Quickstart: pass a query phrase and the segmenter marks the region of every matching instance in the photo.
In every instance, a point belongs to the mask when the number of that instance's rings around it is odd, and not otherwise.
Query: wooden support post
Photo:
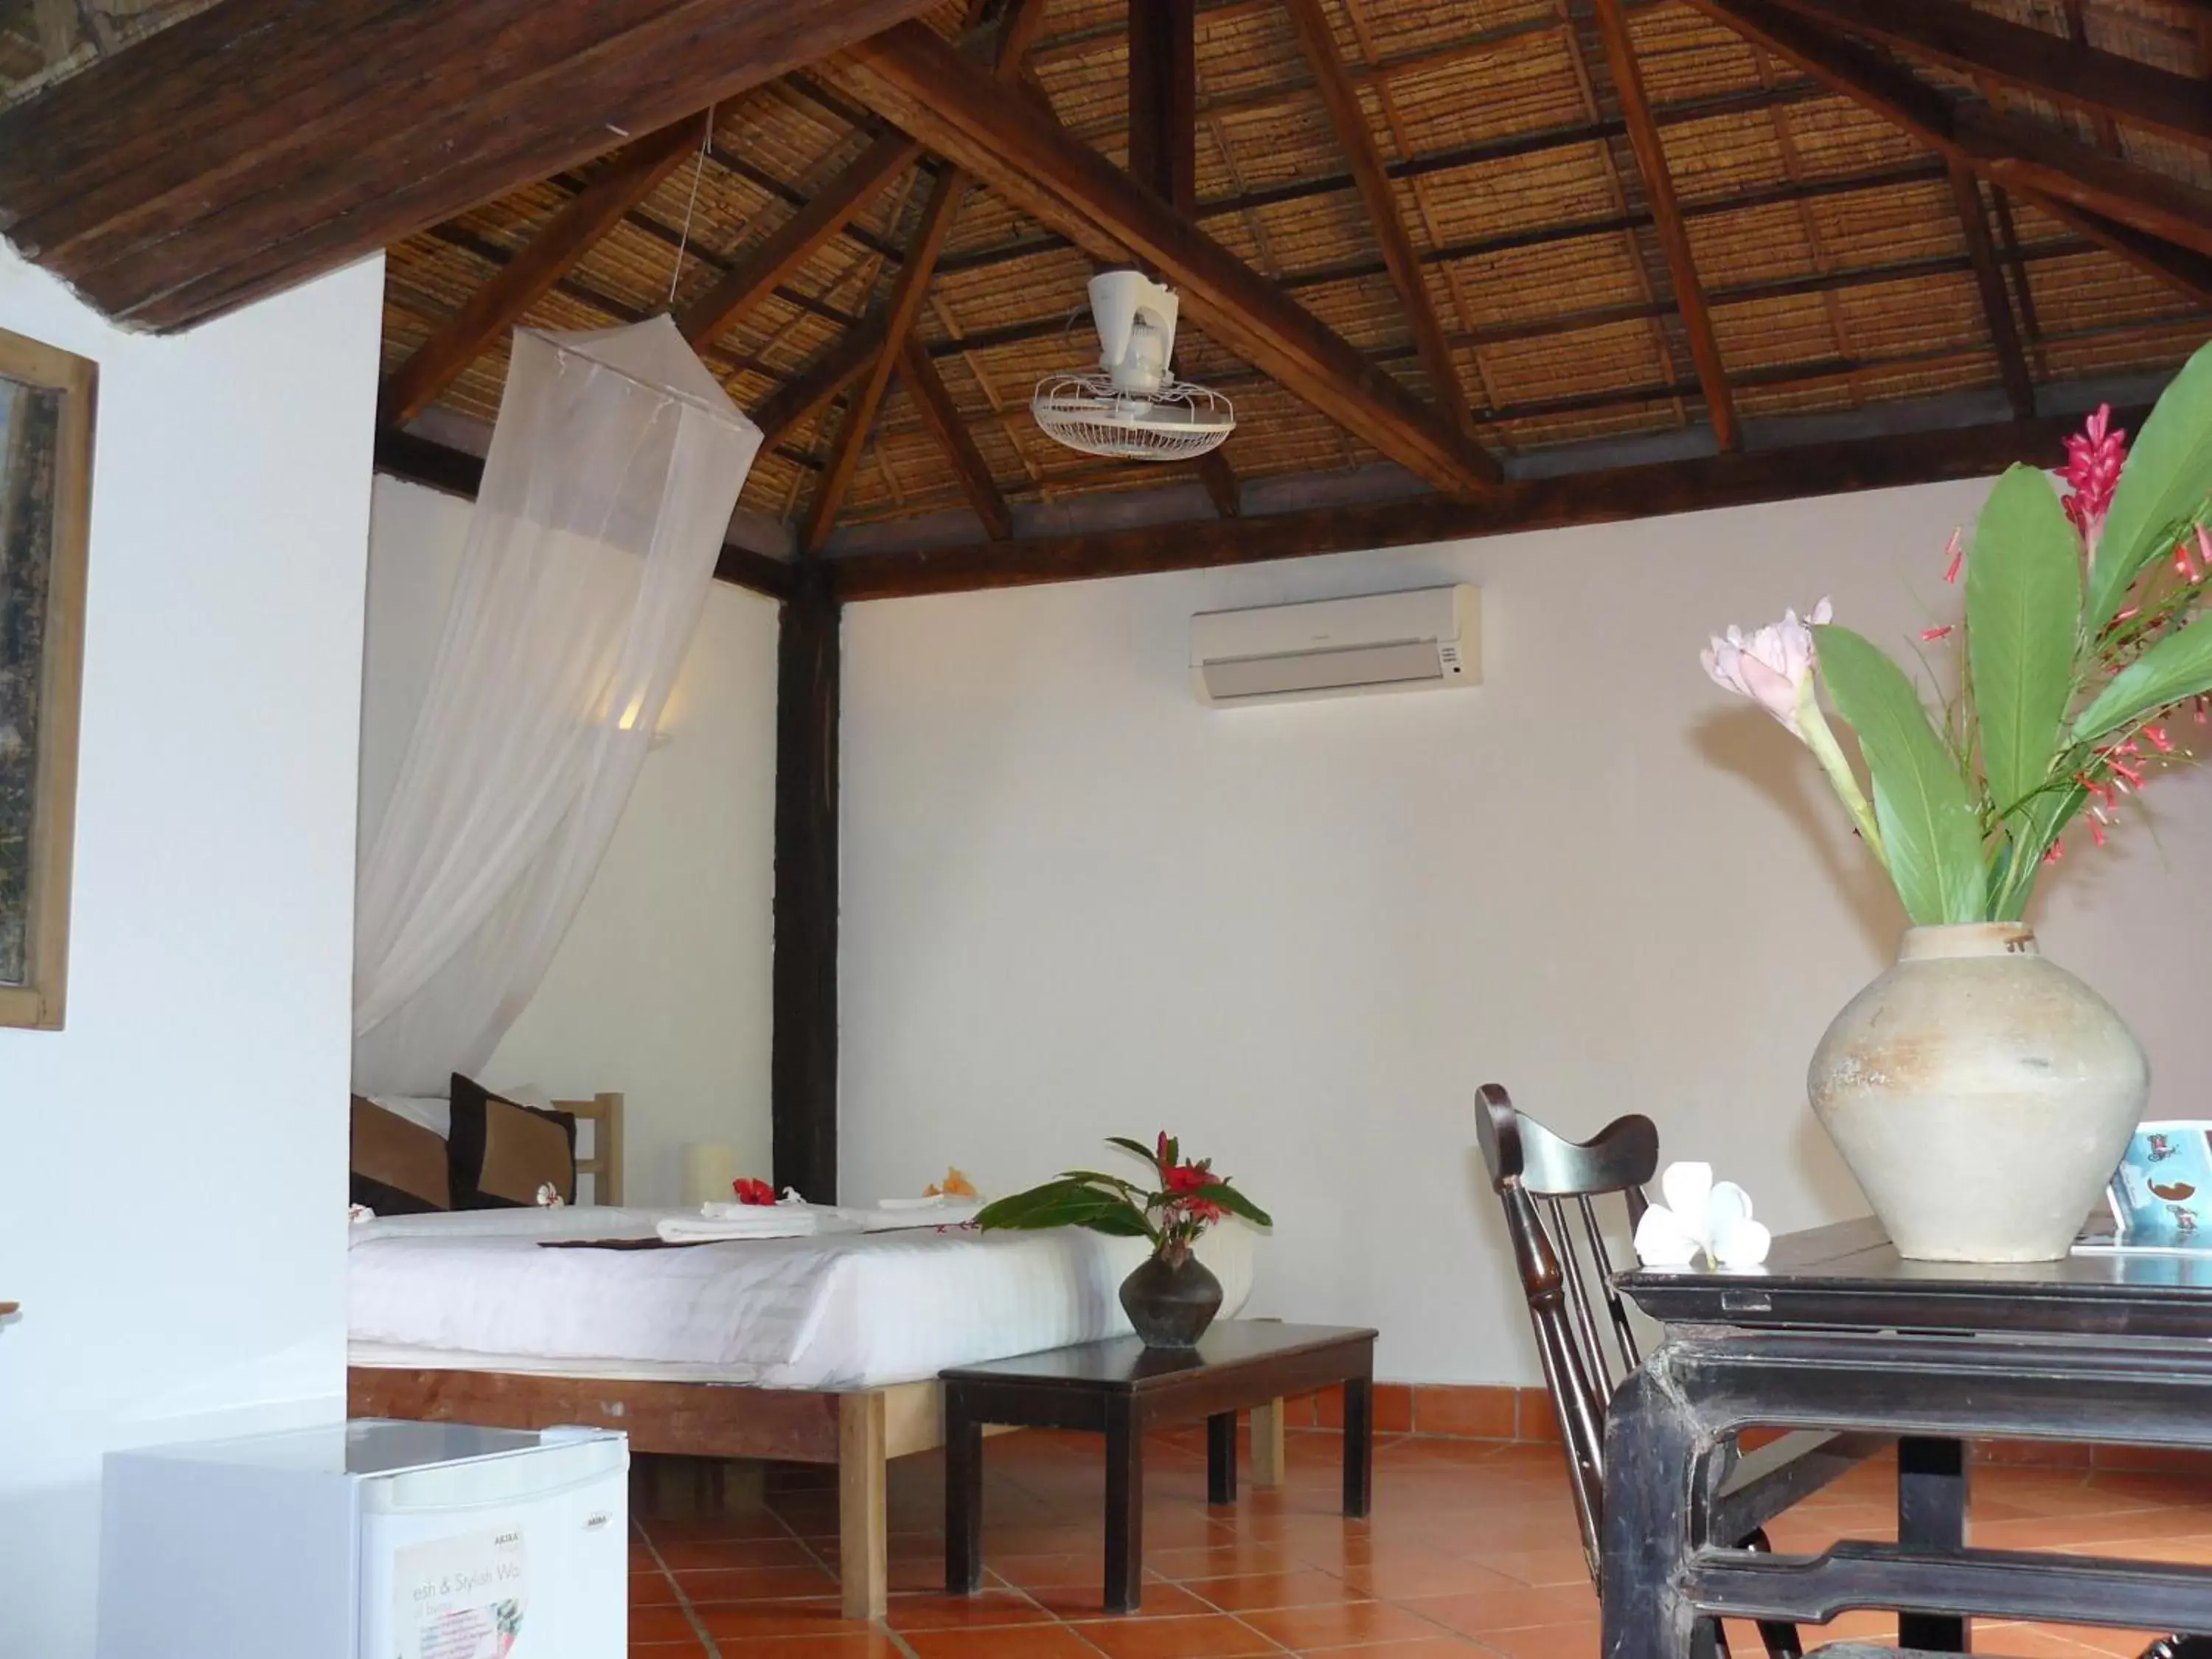
[[[1127,6],[1129,141],[1128,173],[1181,213],[1192,214],[1196,207],[1195,121],[1196,118],[1195,7],[1192,0],[1130,0]],[[1241,486],[1233,468],[1218,447],[1199,457],[1194,468],[1219,518],[1234,519],[1241,513]]]
[[[783,607],[779,634],[777,742],[775,818],[771,1091],[774,1182],[779,1190],[792,1187],[816,1203],[835,1202],[837,1188],[838,736],[842,607],[832,591],[828,570],[804,562],[795,570],[793,591]]]
[[[1279,1398],[1252,1410],[1250,1416],[1252,1480],[1256,1488],[1281,1487],[1285,1479],[1285,1415],[1284,1401]]]
[[[883,1618],[887,1609],[886,1436],[884,1394],[879,1389],[841,1396],[839,1403],[839,1481],[841,1613],[848,1620]]]

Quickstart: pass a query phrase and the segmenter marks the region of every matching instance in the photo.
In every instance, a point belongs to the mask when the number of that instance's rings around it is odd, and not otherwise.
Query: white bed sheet
[[[641,1251],[539,1249],[546,1237],[648,1237],[662,1212],[585,1209],[463,1213],[380,1220],[349,1252],[351,1363],[366,1365],[498,1370],[617,1377],[672,1377],[808,1389],[872,1388],[929,1376],[944,1369],[1127,1332],[1115,1291],[1144,1255],[1145,1243],[1077,1231],[984,1234],[953,1228],[757,1240]],[[1224,1317],[1242,1309],[1252,1285],[1253,1234],[1234,1223],[1207,1236],[1198,1252],[1223,1281]]]

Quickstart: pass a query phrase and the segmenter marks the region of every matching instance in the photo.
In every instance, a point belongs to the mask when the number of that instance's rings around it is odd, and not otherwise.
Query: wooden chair
[[[1657,1175],[1658,1139],[1655,1124],[1643,1115],[1621,1116],[1585,1144],[1567,1141],[1516,1109],[1504,1087],[1486,1084],[1478,1093],[1478,1134],[1492,1185],[1502,1202],[1560,1432],[1588,1565],[1596,1583],[1599,1572],[1605,1413],[1613,1391],[1643,1358],[1627,1307],[1613,1285],[1616,1267],[1596,1200],[1622,1198],[1631,1232],[1649,1206],[1642,1188]],[[1764,1551],[1765,1522],[1890,1443],[1878,1437],[1793,1433],[1737,1459],[1716,1499],[1715,1534]],[[1798,1659],[1804,1650],[1793,1625],[1761,1623],[1759,1634],[1773,1659]]]

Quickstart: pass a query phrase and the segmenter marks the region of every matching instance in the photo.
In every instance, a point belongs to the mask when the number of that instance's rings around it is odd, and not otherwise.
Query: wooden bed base
[[[933,1379],[854,1392],[817,1392],[697,1382],[617,1381],[499,1372],[352,1367],[349,1372],[349,1416],[460,1421],[523,1429],[584,1424],[625,1431],[635,1452],[834,1465],[839,1472],[842,1613],[851,1619],[880,1618],[887,1608],[886,1460],[943,1445],[941,1388]],[[1252,1414],[1252,1479],[1260,1486],[1279,1485],[1283,1472],[1283,1413],[1280,1401]]]

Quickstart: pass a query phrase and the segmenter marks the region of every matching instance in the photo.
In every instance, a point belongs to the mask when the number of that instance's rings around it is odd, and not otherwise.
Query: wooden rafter
[[[821,246],[837,234],[884,187],[919,158],[920,147],[900,134],[881,135],[805,204],[738,258],[712,287],[686,306],[677,319],[682,334],[696,347],[704,347],[796,273]]]
[[[2199,305],[2212,305],[2212,257],[2191,248],[2183,247],[2096,212],[2049,198],[2030,198],[2040,210],[2165,283],[2169,289]]]
[[[781,0],[226,0],[0,112],[0,225],[20,252],[75,287],[110,316],[161,329],[194,323],[379,250],[505,191],[581,165],[633,135],[657,131],[928,8],[928,0],[863,0],[796,10]]]
[[[1644,88],[1621,0],[1595,0],[1595,10],[1604,42],[1607,62],[1652,214],[1655,230],[1664,251],[1684,329],[1717,442],[1723,451],[1737,449],[1741,441],[1732,394],[1675,191],[1662,141]]]
[[[890,385],[917,323],[940,254],[970,180],[957,164],[948,161],[935,179],[881,318],[881,345],[849,398],[827,465],[799,524],[799,546],[805,554],[818,550],[833,527]],[[999,26],[988,80],[1000,88],[1015,80],[1042,15],[1043,0],[1017,0]],[[951,455],[957,471],[965,458]]]
[[[2033,387],[1984,206],[1979,182],[1969,169],[1954,162],[1948,171],[1948,180],[1966,252],[2004,386],[2015,415],[2023,418],[2034,415],[2035,405]]]
[[[1316,90],[1351,170],[1386,267],[1397,293],[1434,398],[1472,439],[1475,431],[1471,408],[1451,349],[1427,289],[1419,254],[1407,229],[1395,191],[1387,173],[1364,107],[1337,51],[1334,33],[1321,0],[1286,0],[1285,9],[1314,79]]]
[[[1385,171],[1393,180],[1407,181],[1533,157],[1577,151],[1626,136],[1625,124],[1617,118],[1595,118],[1407,155],[1387,165]],[[1799,78],[1782,86],[1707,95],[1654,106],[1654,119],[1662,127],[1714,120],[1734,115],[1824,100],[1834,94],[1830,87]],[[1200,200],[1188,216],[1200,222],[1357,190],[1349,173],[1340,174],[1316,173]],[[1071,239],[1054,232],[1026,234],[1006,243],[949,256],[943,267],[947,271],[978,270],[1073,246]]]
[[[1968,76],[1991,78],[2061,106],[2109,120],[2115,117],[2201,147],[2212,146],[2212,92],[2203,82],[1950,0],[1781,0],[1782,4],[1808,19],[1897,49]]]
[[[2107,155],[2037,120],[1957,101],[1920,80],[1879,52],[1766,0],[1691,0],[1691,3],[1902,128],[1948,157],[2006,187],[2043,202],[2068,204],[2202,254],[2212,254],[2212,194]],[[2148,250],[2128,256],[2153,269],[2156,256]]]
[[[903,342],[918,318],[940,251],[969,181],[957,167],[948,167],[936,178],[885,309],[880,347],[851,392],[826,466],[800,521],[799,544],[809,554],[819,549],[834,525],[901,356]]]
[[[1627,520],[1667,514],[1994,474],[2015,461],[2055,465],[2075,419],[2065,417],[1746,452],[1510,482],[1475,498],[1457,501],[1434,495],[1377,504],[1088,534],[1024,539],[987,548],[947,548],[853,556],[829,562],[841,599],[856,600],[1198,568]],[[2128,409],[2116,417],[2133,431],[2145,411]]]
[[[506,335],[531,307],[702,141],[704,120],[695,116],[624,146],[433,335],[387,378],[380,392],[377,420],[380,428],[404,425],[434,401],[483,351]]]
[[[905,339],[899,357],[899,374],[921,419],[951,460],[957,477],[990,538],[1002,541],[1012,536],[1013,528],[1010,509],[970,432],[917,336],[909,333]]]
[[[1499,477],[1497,462],[1455,426],[1436,416],[1317,319],[1095,152],[1073,139],[1026,102],[1001,96],[988,81],[926,27],[901,26],[850,49],[826,66],[830,76],[931,149],[983,179],[998,193],[1102,258],[1147,264],[1179,288],[1185,309],[1210,337],[1421,477],[1455,493],[1480,489]]]
[[[1196,106],[1195,7],[1193,0],[1129,0],[1127,52],[1128,170],[1131,176],[1175,210],[1188,214],[1196,201]],[[1234,519],[1241,510],[1241,487],[1232,465],[1218,447],[1198,458],[1194,469],[1219,517]]]
[[[763,448],[773,447],[842,392],[881,354],[884,337],[880,315],[858,325],[754,408],[750,416],[763,431]]]

